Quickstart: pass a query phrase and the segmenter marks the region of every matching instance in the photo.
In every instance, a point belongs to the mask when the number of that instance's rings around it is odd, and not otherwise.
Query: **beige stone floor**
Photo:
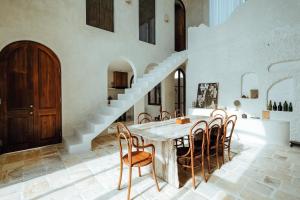
[[[127,189],[127,170],[124,171],[122,190],[116,190],[119,173],[119,154],[115,136],[111,135],[97,138],[94,142],[94,150],[87,153],[71,155],[66,152],[61,144],[15,153],[0,156],[0,200],[13,200],[18,199],[22,200],[51,199],[63,200],[68,199],[76,200],[101,199],[105,200],[112,199],[119,200],[126,199]],[[190,181],[183,187],[179,189],[175,188],[160,180],[161,192],[157,192],[152,178],[144,171],[142,178],[137,176],[137,171],[133,171],[132,199],[155,199],[159,200],[172,199],[200,200],[205,199],[251,199],[255,200],[264,199],[300,199],[300,148],[296,147],[292,148],[288,147],[273,145],[251,144],[246,140],[240,140],[236,148],[237,153],[231,161],[222,166],[220,170],[215,170],[207,183],[203,182],[199,176],[197,180],[198,186],[196,190],[191,189]]]

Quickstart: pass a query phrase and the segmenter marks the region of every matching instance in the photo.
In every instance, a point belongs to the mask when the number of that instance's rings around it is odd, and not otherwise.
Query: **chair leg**
[[[204,159],[203,157],[201,160],[201,170],[202,176],[204,179],[206,183],[207,181],[207,179],[205,175],[205,171],[204,166],[205,168]]]
[[[138,166],[138,172],[140,178],[141,176],[141,168],[142,167]]]
[[[222,154],[223,160],[223,164],[225,164],[225,152],[224,154],[225,150],[224,145],[222,148]]]
[[[132,166],[129,166],[129,170],[128,185],[128,192],[127,199],[130,200],[131,185],[131,181],[132,177],[131,178],[132,174]]]
[[[191,164],[191,166],[192,180],[193,189],[195,190],[196,189],[195,178],[194,166],[194,162],[192,159]]]
[[[153,160],[152,165],[152,173],[154,181],[155,181],[158,192],[160,192],[160,190],[157,179],[155,169],[155,163]]]
[[[210,175],[211,171],[210,160],[210,155],[207,155],[207,160],[208,164],[207,165],[208,172]]]
[[[118,186],[118,190],[122,189],[121,188],[122,177],[123,167],[123,163],[121,159],[120,168],[120,173]]]
[[[216,154],[217,166],[219,170],[220,168],[219,157],[219,153],[218,144],[216,147]]]
[[[228,157],[230,162],[231,160],[231,159],[230,152],[231,154],[230,149],[230,145],[229,143],[228,150]]]

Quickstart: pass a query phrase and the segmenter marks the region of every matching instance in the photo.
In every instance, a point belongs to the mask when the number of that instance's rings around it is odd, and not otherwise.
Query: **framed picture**
[[[199,108],[216,109],[218,106],[218,94],[219,84],[217,83],[200,83],[198,86],[197,98],[196,103],[196,107]]]

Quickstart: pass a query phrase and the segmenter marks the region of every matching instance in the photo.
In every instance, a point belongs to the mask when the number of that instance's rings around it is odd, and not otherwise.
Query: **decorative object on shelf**
[[[272,111],[272,100],[270,100],[268,105],[268,109],[266,110]]]
[[[283,111],[283,107],[281,103],[282,102],[279,102],[278,109],[278,111]]]
[[[270,119],[270,111],[262,111],[262,119]]]
[[[109,95],[107,99],[108,101],[108,105],[112,104],[111,103],[111,100],[114,99],[110,96]]]
[[[131,4],[132,0],[126,0],[124,1],[128,4]]]
[[[242,114],[242,118],[245,119],[247,119],[247,114]]]
[[[238,111],[241,105],[241,102],[239,100],[235,100],[233,103],[236,108],[236,111]]]
[[[169,21],[169,17],[166,13],[164,16],[164,20],[167,24]]]
[[[190,123],[190,118],[184,117],[180,117],[176,119],[176,124],[185,124]]]
[[[289,108],[289,112],[293,112],[293,107],[291,102],[290,101]]]
[[[253,99],[257,99],[259,96],[259,90],[257,89],[251,89],[250,92],[250,98]]]
[[[218,92],[219,84],[217,83],[200,83],[198,86],[197,100],[196,107],[200,108],[204,108],[215,109],[218,107]]]
[[[289,107],[287,101],[285,101],[283,105],[283,111],[288,112],[289,111]]]
[[[273,111],[277,111],[277,107],[278,109],[276,102],[274,102],[273,107]]]
[[[249,98],[245,95],[242,95],[242,98]]]

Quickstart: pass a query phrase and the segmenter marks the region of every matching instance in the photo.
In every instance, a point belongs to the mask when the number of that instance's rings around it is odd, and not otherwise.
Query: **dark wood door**
[[[34,147],[61,142],[61,94],[60,71],[60,64],[58,59],[52,51],[43,45],[29,41],[21,41],[10,44],[1,51],[0,56],[0,66],[1,70],[0,85],[1,85],[0,92],[1,103],[0,105],[1,127],[1,136],[3,143],[3,151],[8,152],[27,149]]]
[[[180,1],[182,0],[176,0],[175,3],[175,51],[181,51],[186,49],[186,16],[184,4]]]

